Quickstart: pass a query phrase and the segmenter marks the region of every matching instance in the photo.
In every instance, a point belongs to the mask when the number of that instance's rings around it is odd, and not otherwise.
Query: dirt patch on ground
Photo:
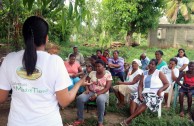
[[[70,124],[74,121],[75,121],[77,117],[76,114],[76,108],[71,106],[68,107],[60,111],[61,113],[62,118],[64,123],[64,126],[68,126],[68,124]],[[121,122],[125,117],[122,116],[114,113],[111,113],[107,112],[104,118],[105,122],[105,126],[118,126],[119,122]],[[5,103],[0,105],[0,126],[6,126],[7,124],[8,117],[10,104],[10,100],[9,100]],[[86,120],[86,121],[92,117],[94,117],[96,120],[97,123],[96,109],[91,109],[87,114],[87,111],[84,112],[84,117]],[[86,124],[85,126],[87,126]]]

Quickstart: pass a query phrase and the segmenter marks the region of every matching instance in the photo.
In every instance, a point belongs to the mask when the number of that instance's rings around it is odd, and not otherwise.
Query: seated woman
[[[183,105],[184,95],[186,95],[188,99],[188,111],[190,115],[191,113],[190,114],[191,110],[192,100],[192,96],[194,93],[194,61],[190,61],[192,62],[189,62],[188,69],[188,71],[181,73],[176,82],[178,82],[176,83],[182,87],[179,90],[179,95],[180,111],[180,116],[183,117],[184,115],[184,110]],[[184,80],[183,84],[180,83],[180,81],[183,76]]]
[[[108,98],[108,94],[107,94],[111,85],[112,81],[112,77],[110,72],[106,70],[105,69],[105,64],[101,59],[97,60],[95,64],[96,68],[96,71],[92,71],[89,75],[90,78],[89,78],[88,82],[92,84],[87,87],[86,86],[86,90],[84,93],[77,97],[77,101],[76,102],[78,111],[77,109],[77,112],[78,120],[74,122],[73,126],[79,125],[83,123],[84,123],[83,113],[84,109],[84,105],[87,101],[91,100],[92,101],[96,100],[97,105],[98,121],[98,126],[103,126],[103,122],[105,107],[105,102],[106,102]]]
[[[163,51],[159,50],[158,49],[155,53],[155,57],[158,63],[156,67],[156,69],[160,70],[161,68],[162,67],[167,65],[167,64],[162,58],[163,54],[164,56]]]
[[[138,84],[140,83],[138,83],[140,79],[140,75],[142,74],[142,70],[138,68],[141,66],[141,61],[137,59],[134,59],[132,63],[132,68],[130,68],[126,78],[125,82],[120,81],[119,80],[118,85],[114,86],[113,87],[115,94],[118,99],[119,103],[118,102],[118,107],[123,107],[124,105],[124,97],[131,93],[133,93],[137,92]]]
[[[177,53],[176,57],[178,61],[177,66],[180,72],[187,71],[188,70],[188,66],[189,60],[187,57],[185,50],[181,48],[181,49],[178,50],[178,55]]]
[[[153,112],[158,111],[159,105],[160,103],[163,99],[163,95],[164,95],[163,91],[167,89],[169,85],[169,84],[164,74],[160,71],[156,69],[158,62],[156,59],[152,59],[149,64],[149,70],[144,71],[144,73],[142,74],[138,88],[138,93],[133,94],[131,98],[130,110],[131,116],[122,122],[120,124],[123,126],[127,126],[132,120],[143,112],[148,108]]]
[[[83,74],[82,69],[80,65],[76,60],[76,56],[74,54],[70,54],[69,59],[69,60],[64,62],[65,65],[67,69],[67,71],[71,79],[72,83],[72,85],[68,87],[68,90],[71,90],[76,83],[80,80],[79,76]],[[84,87],[80,87],[78,91],[78,93],[80,93],[84,92]]]

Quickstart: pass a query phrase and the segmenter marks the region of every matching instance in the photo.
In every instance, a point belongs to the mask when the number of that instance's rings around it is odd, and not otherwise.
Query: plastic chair
[[[171,99],[172,101],[173,88],[175,84],[175,83],[174,81],[171,85],[170,90],[168,91],[164,91],[164,93],[168,93],[167,107],[170,107]],[[159,103],[158,117],[159,118],[161,118],[162,106],[162,100],[160,104]]]

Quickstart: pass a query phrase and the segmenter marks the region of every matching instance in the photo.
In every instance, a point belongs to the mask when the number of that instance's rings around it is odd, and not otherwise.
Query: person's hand
[[[77,77],[77,74],[74,74],[70,77],[74,78]]]
[[[84,91],[84,94],[89,94],[89,92],[91,91],[88,90]]]
[[[181,87],[188,90],[190,87],[187,87],[183,85],[181,85]]]
[[[97,100],[95,99],[98,98],[94,95],[89,98],[91,101]]]
[[[162,90],[159,89],[157,93],[158,96],[161,97]]]
[[[117,85],[121,85],[122,83],[122,81],[118,81],[117,84]]]
[[[89,85],[87,81],[86,83],[86,77],[88,76],[84,75],[86,76],[82,76],[84,77],[80,79],[81,83],[81,86]]]
[[[85,85],[87,86],[93,84],[93,82],[91,82],[85,81],[84,84]]]
[[[108,64],[109,69],[110,68],[114,68],[113,64]]]

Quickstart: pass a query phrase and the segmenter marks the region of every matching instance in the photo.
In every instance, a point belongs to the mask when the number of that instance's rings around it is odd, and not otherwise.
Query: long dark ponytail
[[[32,17],[27,18],[25,22],[24,23],[22,31],[24,39],[24,40],[26,46],[23,57],[23,66],[26,70],[27,71],[27,75],[31,75],[34,71],[36,66],[37,58],[36,46],[37,47],[47,44],[46,43],[46,36],[47,38],[49,28],[47,22],[43,19],[39,17],[35,16],[30,16]]]

